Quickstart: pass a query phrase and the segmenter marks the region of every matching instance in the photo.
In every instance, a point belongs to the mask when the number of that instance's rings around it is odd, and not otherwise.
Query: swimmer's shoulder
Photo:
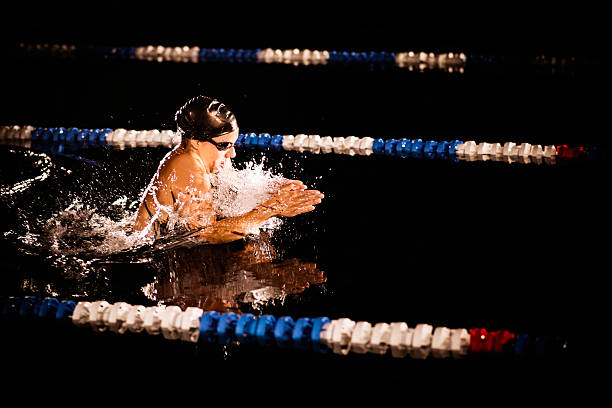
[[[210,186],[209,176],[206,171],[204,164],[200,158],[195,155],[188,152],[173,152],[167,159],[160,169],[159,174],[161,181],[172,185],[176,185],[183,188],[189,186],[197,186],[198,188],[208,190]]]

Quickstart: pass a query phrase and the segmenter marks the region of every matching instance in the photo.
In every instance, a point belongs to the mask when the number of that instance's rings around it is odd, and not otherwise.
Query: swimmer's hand
[[[320,203],[325,196],[317,190],[306,190],[306,186],[299,180],[290,180],[278,189],[274,195],[260,206],[264,211],[271,213],[270,216],[276,216],[291,217],[314,210],[316,205]]]
[[[239,216],[219,220],[208,226],[198,231],[198,235],[210,244],[221,244],[237,240],[255,232],[270,218],[276,216],[292,217],[315,209],[315,205],[321,202],[323,194],[315,190],[306,190],[306,186],[302,182],[295,180],[289,180],[279,188],[273,196],[265,202],[249,212]]]

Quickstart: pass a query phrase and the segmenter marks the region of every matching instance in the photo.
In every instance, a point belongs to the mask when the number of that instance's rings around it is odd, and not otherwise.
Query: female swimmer
[[[176,112],[175,119],[178,131],[182,133],[181,143],[164,158],[146,191],[140,204],[134,226],[134,231],[141,231],[148,227],[157,238],[166,232],[170,211],[176,211],[187,224],[190,231],[195,231],[198,236],[209,244],[221,244],[238,240],[258,230],[261,225],[271,217],[291,217],[314,210],[324,196],[319,191],[306,189],[304,184],[297,180],[287,180],[272,197],[245,214],[230,218],[218,219],[213,208],[213,200],[211,191],[211,176],[226,166],[231,166],[231,159],[237,156],[234,147],[239,133],[235,116],[226,106],[217,100],[206,96],[198,96],[190,100]]]

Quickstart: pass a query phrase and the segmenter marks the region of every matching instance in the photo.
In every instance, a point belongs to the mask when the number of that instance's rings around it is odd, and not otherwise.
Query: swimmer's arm
[[[197,235],[202,238],[208,243],[213,244],[222,244],[232,242],[243,238],[252,233],[256,233],[265,221],[278,214],[274,210],[263,206],[259,206],[251,211],[240,216],[218,220],[211,225],[199,230]]]
[[[203,228],[198,232],[199,236],[205,239],[208,243],[215,244],[227,243],[238,240],[252,233],[257,233],[262,224],[270,218],[275,216],[290,217],[314,210],[316,204],[320,203],[323,196],[319,191],[313,190],[305,190],[305,186],[300,181],[290,181],[284,185],[264,203],[258,206],[250,212],[240,216],[219,220],[210,225]]]

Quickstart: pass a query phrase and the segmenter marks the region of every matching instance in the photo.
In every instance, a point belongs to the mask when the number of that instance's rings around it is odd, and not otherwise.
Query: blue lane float
[[[320,334],[326,324],[330,323],[331,321],[329,318],[325,317],[314,318],[313,321],[311,336],[311,340],[312,346],[314,351],[322,353],[325,353],[329,352],[329,348],[325,347],[322,343]]]
[[[442,159],[455,159],[456,147],[465,142],[458,140],[454,140],[450,142],[446,141],[439,141],[430,140],[424,141],[420,138],[412,139],[403,138],[398,140],[394,139],[379,139],[374,140],[372,149],[374,154],[378,155],[393,156],[404,158],[410,157],[415,158]]]
[[[69,301],[63,301],[58,305],[57,310],[55,317],[55,318],[59,320],[63,320],[70,319],[71,316],[77,304],[73,301],[67,300]]]
[[[258,320],[256,332],[256,336],[258,344],[265,346],[272,346],[274,343],[274,331],[276,323],[276,318],[271,315],[262,315]]]
[[[377,138],[373,143],[372,149],[374,154],[378,154],[380,155],[385,153],[385,142],[386,141],[381,138]]]
[[[284,316],[279,318],[275,326],[274,331],[274,338],[277,345],[282,348],[288,348],[292,346],[293,339],[292,336],[295,325],[294,320],[288,316]]]
[[[34,296],[28,296],[23,299],[19,310],[19,314],[21,317],[25,317],[31,315],[35,305],[42,301],[42,299],[38,297]]]
[[[395,155],[397,143],[397,140],[393,139],[389,139],[385,141],[384,146],[384,154],[391,156],[391,155]]]
[[[102,129],[84,129],[59,127],[57,128],[35,128],[31,130],[29,139],[34,146],[48,144],[72,146],[79,145],[82,147],[106,146],[106,136],[113,130],[108,128]]]
[[[237,341],[243,344],[255,344],[256,342],[257,318],[252,314],[248,313],[240,316],[236,325],[235,334]]]
[[[219,319],[217,325],[217,341],[221,344],[229,344],[236,340],[235,330],[239,317],[236,313],[230,312],[222,315]]]
[[[208,311],[203,314],[200,320],[199,339],[203,342],[216,342],[216,338],[217,330],[218,323],[221,316],[218,312],[214,311]]]
[[[306,350],[311,348],[312,342],[311,338],[313,329],[313,323],[312,319],[308,318],[299,318],[295,323],[292,334],[292,340],[295,347],[301,350]]]
[[[43,318],[55,318],[56,316],[58,307],[60,303],[58,299],[51,297],[46,297],[40,304],[38,312],[38,317]]]

